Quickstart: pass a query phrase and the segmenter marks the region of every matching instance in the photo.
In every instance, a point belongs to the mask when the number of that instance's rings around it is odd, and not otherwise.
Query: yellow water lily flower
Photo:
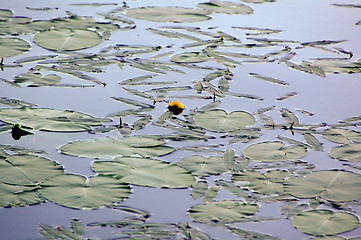
[[[174,115],[178,115],[182,113],[185,107],[183,104],[177,101],[170,101],[168,107],[169,111],[171,111]]]

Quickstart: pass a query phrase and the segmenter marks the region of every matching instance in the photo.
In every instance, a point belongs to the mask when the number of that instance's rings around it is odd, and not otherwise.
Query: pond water
[[[93,6],[86,1],[34,1],[30,3],[14,0],[1,3],[1,8],[12,10],[13,16],[6,17],[7,11],[0,11],[0,49],[5,55],[0,73],[1,109],[14,109],[28,104],[9,105],[6,99],[19,100],[37,105],[32,109],[43,108],[74,111],[91,115],[98,124],[83,123],[82,119],[32,112],[8,114],[0,110],[0,119],[3,123],[0,134],[1,154],[5,164],[0,165],[0,190],[4,196],[0,201],[1,239],[40,239],[41,224],[51,227],[58,233],[57,225],[69,229],[72,218],[77,218],[85,225],[96,222],[117,221],[131,217],[142,218],[141,223],[182,224],[189,233],[182,236],[179,226],[163,238],[208,239],[194,229],[200,230],[210,238],[229,239],[315,239],[360,239],[361,189],[360,79],[361,57],[360,4],[351,2],[323,0],[315,1],[236,1],[232,6],[220,7],[221,1],[212,1],[202,7],[212,9],[203,15],[198,1],[160,1],[139,0],[115,4],[104,0]],[[65,172],[37,179],[37,169],[25,166],[27,154],[23,164],[12,162],[11,156],[20,153],[10,147],[41,150],[47,154],[28,153],[48,158],[64,166]],[[180,22],[164,22],[152,19],[148,6],[177,6],[198,10],[197,14],[179,14]],[[68,174],[90,177],[101,175],[110,183],[93,190],[91,184],[77,188],[54,181]],[[113,234],[126,230],[122,228],[86,226],[82,238],[108,238],[135,237],[135,233]],[[129,150],[143,156],[145,167],[132,165],[137,159],[126,163],[101,162],[125,154]],[[7,54],[13,47],[5,44],[3,39],[14,37],[27,41],[32,47],[18,54]],[[53,21],[52,31],[44,27],[48,20],[73,16],[92,16],[94,20],[76,21],[68,25]],[[181,114],[159,120],[167,110],[168,101],[180,101],[186,107]],[[61,81],[36,87],[28,86],[41,84],[34,77],[34,72],[44,75],[53,74],[61,77]],[[28,30],[31,23],[9,24],[18,16],[45,21],[37,28],[45,31]],[[12,138],[11,129],[16,122],[34,134],[23,136],[17,141]],[[147,212],[150,216],[143,219],[141,213],[134,214],[108,207],[117,202],[122,206]],[[209,183],[199,198],[195,197],[195,179]],[[29,206],[30,196],[19,197],[27,186],[41,203]],[[132,190],[121,198],[112,194],[122,184],[129,184]],[[127,132],[127,126],[119,127],[119,115],[123,124],[133,125],[140,118],[146,124]],[[128,180],[117,180],[124,168],[136,169]],[[148,165],[149,157],[166,162],[165,166]],[[249,11],[242,3],[254,10],[246,14],[225,14],[229,10]],[[84,38],[76,39],[64,32],[70,27]],[[89,142],[80,140],[112,137],[110,142]],[[155,75],[126,85],[124,81],[146,75]],[[59,31],[60,35],[47,39],[40,34]],[[143,234],[151,239],[160,238],[157,231]],[[27,82],[19,76],[30,72],[33,80]],[[62,51],[73,39],[70,46],[81,46],[73,51]],[[148,135],[162,135],[163,142],[150,139]],[[208,79],[208,74],[223,70],[217,78]],[[99,130],[103,124],[109,131],[91,133],[89,129]],[[204,111],[197,110],[211,103],[220,103]],[[149,111],[124,112],[147,106]],[[194,52],[190,55],[174,60],[177,54]],[[202,155],[204,163],[194,161],[194,155]],[[23,60],[35,56],[48,56],[34,61]],[[32,183],[16,183],[23,176]],[[194,15],[204,21],[191,21],[187,18]],[[162,10],[164,20],[172,9]],[[99,43],[86,46],[92,37]],[[144,11],[131,15],[131,10],[137,8]],[[73,203],[65,202],[69,191]],[[200,61],[199,54],[203,51],[206,58]],[[164,170],[159,172],[147,169],[152,167]],[[19,187],[18,191],[4,190],[12,187]],[[176,151],[159,153],[173,147]],[[118,186],[108,191],[110,184]],[[172,90],[168,87],[187,87]],[[119,138],[126,141],[114,144]],[[356,117],[343,123],[338,121]],[[65,130],[58,130],[62,122]],[[331,156],[339,148],[342,152]],[[73,143],[85,145],[72,147]],[[274,141],[281,145],[274,148]],[[116,10],[124,5],[124,11]],[[218,157],[216,161],[206,157]],[[168,188],[160,188],[159,182]],[[214,203],[226,204],[217,207]],[[158,229],[169,229],[163,225]],[[56,233],[47,230],[54,237]],[[73,84],[68,87],[60,84]]]

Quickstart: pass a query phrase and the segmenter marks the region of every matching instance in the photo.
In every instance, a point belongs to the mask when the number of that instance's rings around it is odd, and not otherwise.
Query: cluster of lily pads
[[[281,211],[299,231],[312,235],[312,239],[346,239],[335,235],[355,229],[361,221],[350,205],[360,205],[361,191],[361,167],[351,162],[361,162],[361,133],[348,128],[360,126],[361,117],[352,117],[334,124],[302,124],[292,110],[278,109],[284,122],[277,123],[265,113],[278,110],[273,106],[260,109],[253,113],[242,110],[228,112],[218,107],[224,97],[263,101],[262,97],[229,91],[234,74],[231,70],[247,63],[280,63],[299,71],[324,77],[330,73],[361,73],[361,60],[351,61],[353,52],[332,46],[345,40],[304,42],[258,37],[282,32],[276,29],[232,26],[246,34],[248,43],[244,43],[238,38],[220,30],[180,26],[175,24],[210,20],[212,13],[229,14],[252,14],[254,9],[244,4],[225,1],[210,1],[198,4],[198,8],[168,7],[152,7],[130,8],[125,4],[101,16],[103,21],[70,13],[68,17],[55,18],[47,21],[15,16],[11,10],[0,8],[0,39],[1,69],[22,68],[22,64],[35,63],[27,72],[2,81],[15,87],[107,87],[107,83],[92,76],[106,71],[106,66],[117,64],[120,71],[127,67],[139,69],[150,73],[118,82],[123,89],[138,98],[111,97],[115,101],[132,106],[132,108],[99,118],[80,112],[39,107],[35,104],[16,99],[1,97],[0,102],[12,108],[0,108],[1,132],[18,131],[17,138],[31,137],[39,131],[58,132],[87,132],[100,135],[119,130],[120,137],[99,137],[69,142],[59,147],[58,151],[63,154],[94,159],[91,168],[98,175],[90,177],[64,172],[63,166],[51,159],[44,157],[45,152],[8,145],[0,145],[0,207],[26,206],[50,201],[73,209],[93,209],[108,207],[138,215],[127,219],[89,224],[88,227],[107,226],[119,228],[123,237],[148,236],[154,238],[168,237],[192,239],[209,239],[208,235],[187,224],[159,224],[149,222],[150,212],[119,205],[122,200],[131,196],[132,185],[159,188],[189,188],[194,199],[203,198],[203,203],[194,206],[188,210],[189,217],[196,222],[225,228],[242,238],[253,239],[278,239],[277,237],[240,228],[237,223],[279,220],[278,218],[257,216],[260,205],[265,202],[282,202]],[[175,23],[170,26],[145,29],[164,37],[193,41],[178,47],[187,51],[174,54],[167,45],[129,45],[121,43],[107,47],[96,53],[85,53],[76,51],[90,48],[110,39],[113,31],[130,31],[136,27],[135,19]],[[308,151],[323,151],[319,138],[340,144],[329,152],[331,158],[345,162],[346,169],[315,170],[315,165],[302,160]],[[188,107],[188,114],[178,115],[166,109],[161,116],[154,115],[156,105],[171,98],[209,99],[208,105]],[[81,240],[85,228],[78,219],[72,219],[70,231],[62,227],[52,228],[42,224],[40,233],[49,238],[61,236]],[[156,81],[159,76],[171,72],[182,74],[189,68],[209,72],[201,78],[182,86],[172,81]],[[291,62],[296,52],[308,47],[320,49],[337,54],[344,54],[343,58],[304,59],[301,63]],[[6,59],[30,50],[31,44],[20,37],[25,34],[34,34],[34,43],[53,54],[19,59],[6,65]],[[279,135],[278,140],[260,141],[264,132],[277,130],[303,135],[304,141]],[[225,145],[193,145],[189,147],[173,147],[171,141],[222,141],[229,140]],[[174,151],[195,151],[199,154],[184,157],[171,164],[161,157]],[[151,125],[170,130],[168,135],[139,135],[136,131]],[[255,73],[248,73],[251,77],[278,85],[290,85],[285,81]],[[91,82],[91,84],[62,84],[60,73]],[[265,54],[259,55],[226,51],[231,48],[241,49],[256,48],[265,49]],[[234,199],[215,200],[221,187],[234,195]],[[237,157],[231,145],[238,142],[248,144]],[[131,115],[138,119],[132,124],[122,123],[122,117]],[[275,100],[281,101],[296,96],[297,92],[289,92]],[[208,178],[228,173],[230,180],[219,178],[212,183]],[[169,95],[174,91],[186,91],[192,94],[179,96]],[[167,85],[142,91],[138,86]],[[216,149],[214,156],[199,155],[202,151],[212,152],[212,148]],[[255,0],[243,2],[259,3],[272,1]],[[170,55],[169,61],[156,60]],[[313,115],[305,110],[300,110],[302,114]],[[113,118],[121,122],[112,125]],[[54,72],[44,75],[43,70]],[[202,65],[212,61],[212,66]]]

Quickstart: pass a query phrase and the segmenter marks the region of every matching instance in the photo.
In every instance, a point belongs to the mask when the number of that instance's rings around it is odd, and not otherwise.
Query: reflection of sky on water
[[[218,26],[218,29],[237,37],[243,42],[251,43],[245,39],[245,32],[229,26],[244,26],[269,28],[284,30],[281,33],[254,37],[293,40],[304,42],[323,40],[349,40],[346,42],[332,46],[341,47],[354,53],[353,61],[361,56],[359,45],[361,34],[360,27],[354,24],[360,20],[360,9],[342,8],[329,5],[337,1],[320,0],[316,1],[279,0],[273,3],[261,4],[248,4],[255,9],[254,14],[241,16],[220,14],[213,14],[213,20],[203,22],[174,24],[135,20],[137,28],[133,30],[112,32],[111,39],[90,50],[96,52],[109,45],[119,43],[134,44],[177,45],[164,51],[188,51],[201,50],[203,46],[193,49],[181,49],[177,46],[192,42],[184,39],[169,39],[143,30],[147,27],[176,26],[198,26],[205,30],[212,26]],[[234,76],[230,90],[232,92],[256,95],[266,99],[261,101],[228,97],[222,100],[220,107],[230,111],[242,109],[251,113],[262,107],[276,106],[277,109],[265,114],[272,116],[277,122],[284,122],[277,111],[281,108],[291,109],[299,118],[301,123],[313,124],[322,122],[333,123],[346,118],[361,115],[359,106],[361,83],[359,74],[329,74],[324,78],[291,69],[284,64],[270,63],[246,63],[232,70]],[[127,92],[122,90],[118,82],[132,77],[150,73],[126,67],[122,70],[113,65],[108,67],[106,73],[93,75],[98,79],[108,83],[107,87],[99,86],[87,89],[54,88],[50,87],[32,88],[15,88],[0,82],[2,96],[36,103],[41,107],[65,108],[88,113],[98,117],[128,109],[133,107],[111,100],[111,96],[131,97]],[[67,226],[72,217],[80,217],[85,222],[120,219],[125,214],[104,209],[93,211],[75,211],[48,203],[37,206],[0,210],[0,215],[3,220],[0,226],[0,232],[7,233],[6,239],[32,238],[37,236],[38,223]],[[190,221],[186,214],[186,209],[200,202],[188,198],[189,190],[167,190],[136,187],[131,196],[124,204],[153,212],[155,221],[165,222]],[[49,151],[49,158],[58,161],[66,167],[66,171],[88,175],[93,175],[90,169],[90,159],[78,159],[59,154],[54,148],[73,140],[89,138],[87,133],[67,134],[48,133],[44,132],[15,143],[9,133],[0,134],[0,143],[18,145]],[[3,1],[1,8],[13,9],[16,16],[28,16],[37,19],[49,19],[66,15],[65,10],[86,16],[111,10],[114,6],[92,7],[82,7],[70,6],[65,2],[42,0],[32,2],[32,7],[42,7],[49,6],[60,7],[59,11],[26,11],[23,1]],[[279,222],[269,222],[253,224],[240,224],[243,227],[257,231],[261,230],[286,239],[300,239],[306,236],[293,228],[290,221],[282,221],[284,231],[279,232]],[[327,153],[335,144],[327,142],[324,152],[309,151],[304,160],[316,164],[319,169],[330,168],[340,168],[342,163],[331,160]],[[154,80],[177,81],[179,86],[190,85],[192,80],[201,78],[209,72],[184,68],[186,75],[170,72],[165,75],[159,75]],[[344,56],[308,47],[303,49],[295,50],[297,54],[292,61],[298,63],[313,57],[344,57]],[[178,5],[179,0],[150,2],[146,0],[126,2],[131,7],[154,5]],[[32,50],[22,55],[6,59],[7,64],[18,58],[49,54],[50,53],[32,43]],[[281,48],[231,49],[225,48],[221,50],[261,55]],[[290,86],[282,86],[264,81],[248,76],[252,72],[289,82]],[[303,137],[299,135],[293,136],[289,133],[276,131],[265,131],[262,140],[274,140],[280,134],[303,141]],[[24,65],[23,69],[6,69],[0,77],[10,79],[35,65],[32,63]],[[260,215],[267,216],[279,214],[279,205],[262,204]],[[186,106],[185,114],[189,109],[206,105],[210,100],[181,99]],[[193,154],[193,152],[179,152],[163,157],[167,161],[173,162],[184,156]],[[141,134],[154,134],[155,128],[158,134],[169,132],[151,125],[136,133]],[[203,230],[214,233],[215,237],[226,238],[223,231],[217,231],[208,226],[202,226]],[[297,92],[298,95],[284,101],[277,101],[274,99],[289,92]],[[159,117],[166,107],[166,103],[158,103],[154,112]],[[245,144],[238,143],[228,146],[240,154]],[[170,93],[168,95],[193,95],[194,90]],[[196,7],[194,0],[181,1],[184,7]],[[294,109],[302,109],[315,113],[312,117],[299,113]],[[220,190],[219,198],[233,198],[226,191]],[[74,77],[62,75],[64,82],[74,82]],[[208,143],[227,143],[228,140],[218,138]],[[122,118],[126,122],[133,122],[136,118],[129,116]],[[150,89],[150,86],[139,86],[138,90]],[[31,42],[32,36],[19,36]],[[192,143],[173,143],[184,147]],[[215,64],[210,62],[200,64],[204,66]],[[119,136],[114,131],[106,135]],[[88,84],[88,82],[80,80],[76,83]],[[155,55],[155,52],[144,57]],[[89,1],[75,1],[85,3]],[[197,37],[208,39],[204,36]]]

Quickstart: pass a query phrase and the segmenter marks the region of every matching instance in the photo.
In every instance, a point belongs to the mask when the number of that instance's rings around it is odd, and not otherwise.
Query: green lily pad
[[[36,204],[43,202],[44,202],[44,200],[40,198],[36,192],[34,187],[24,186],[11,185],[0,182],[0,207],[9,207],[24,206]]]
[[[289,193],[294,196],[301,198],[309,198],[320,197],[327,200],[332,201],[338,201],[343,202],[356,200],[361,198],[361,175],[353,172],[341,170],[326,170],[322,171],[316,171],[309,174],[304,177],[292,177],[285,181],[284,186],[285,191]]]
[[[211,110],[202,112],[196,115],[194,119],[197,124],[202,127],[208,130],[216,132],[228,132],[233,131],[249,126],[254,125],[255,121],[254,117],[249,113],[242,111],[235,111],[228,114],[225,110],[220,109]]]
[[[180,161],[176,162],[176,164],[188,170],[193,174],[199,177],[202,177],[220,174],[229,170],[226,168],[224,158],[215,156],[206,157],[199,155],[195,155],[187,157],[181,159]]]
[[[268,195],[275,194],[283,194],[284,192],[282,183],[286,177],[288,177],[290,173],[285,170],[269,170],[268,172],[262,173],[258,171],[244,171],[237,173],[233,174],[232,179],[234,181],[249,182],[244,185],[251,189],[255,192],[262,194]]]
[[[303,232],[314,235],[318,236],[325,235],[332,235],[348,231],[353,229],[357,227],[359,223],[359,219],[356,215],[346,212],[336,212],[326,209],[318,209],[314,210],[311,210],[299,213],[293,218],[292,223],[297,229]]]
[[[194,22],[203,21],[211,19],[211,17],[205,16],[211,12],[199,9],[179,7],[165,6],[154,6],[152,7],[145,7],[128,9],[126,12],[126,16],[134,18],[144,20],[154,21],[161,22],[174,22],[178,23],[183,22]]]
[[[69,155],[94,158],[113,159],[120,156],[134,156],[151,157],[155,157],[167,154],[175,150],[174,148],[169,146],[164,145],[165,141],[158,140],[151,138],[139,136],[131,136],[133,137],[112,138],[114,137],[101,138],[84,140],[72,142],[62,146],[58,149],[63,153]]]
[[[4,161],[0,161],[0,181],[6,183],[17,185],[35,185],[42,182],[47,179],[58,175],[63,174],[63,167],[57,163],[46,158],[33,155],[23,154],[17,155],[11,155],[7,157]]]
[[[0,109],[0,120],[7,123],[14,124],[18,124],[37,130],[53,131],[58,132],[63,131],[67,132],[84,131],[90,130],[92,128],[89,126],[97,126],[102,124],[101,120],[102,121],[111,121],[108,119],[98,119],[86,114],[72,111],[43,108],[33,108],[24,107],[20,108],[8,108]]]
[[[361,160],[361,145],[360,143],[356,143],[354,144],[347,144],[333,148],[329,153],[332,158],[343,161],[355,161],[360,162]]]
[[[123,182],[137,185],[164,188],[183,188],[190,187],[195,182],[195,178],[186,170],[176,165],[161,161],[144,158],[130,157],[119,157],[112,161],[97,161],[92,164],[93,170],[99,174],[113,177]]]
[[[254,10],[250,7],[244,4],[227,1],[220,1],[215,0],[211,1],[202,3],[199,3],[197,6],[205,10],[211,11],[217,13],[236,14],[241,14],[243,15],[248,14],[252,14]]]
[[[59,76],[54,74],[50,74],[46,75],[45,76],[40,73],[28,73],[26,74],[22,74],[15,77],[15,82],[18,83],[31,83],[27,86],[37,87],[42,86],[49,86],[54,85],[60,82],[63,79]]]
[[[110,205],[121,201],[129,196],[131,192],[131,188],[128,184],[107,176],[98,176],[90,178],[87,178],[83,176],[72,174],[66,174],[57,176],[50,179],[41,184],[41,188],[39,191],[41,195],[51,201],[64,206],[77,209],[82,209],[86,208],[95,209],[104,206]]]
[[[221,201],[216,201],[197,205],[189,209],[189,215],[193,220],[198,221],[202,221],[206,222],[210,221],[221,222],[228,222],[226,223],[234,222],[243,218],[251,215],[257,212],[259,208],[257,204],[252,204],[234,200],[223,200]]]
[[[186,53],[181,53],[171,56],[170,60],[177,63],[197,63],[206,61],[211,58],[208,55],[208,54],[201,52],[184,52]]]
[[[303,146],[299,145],[293,145],[285,147],[283,142],[279,141],[265,141],[267,142],[262,142],[249,145],[243,150],[243,154],[247,157],[255,161],[275,162],[278,161],[290,161],[295,160],[302,157],[306,155],[308,149]]]
[[[329,128],[322,132],[322,136],[326,139],[333,142],[341,143],[346,144],[352,142],[354,142],[361,143],[361,133],[357,131],[353,130],[344,129],[338,128]]]
[[[98,44],[102,41],[102,37],[96,32],[88,30],[84,30],[76,29],[75,30],[69,29],[54,29],[48,31],[40,32],[34,36],[34,41],[40,46],[47,49],[55,51],[71,51],[89,48],[94,46]]]
[[[19,38],[0,38],[0,58],[3,58],[18,55],[28,51],[30,48],[31,47],[29,43],[26,41]]]
[[[343,74],[352,73],[360,73],[361,71],[361,63],[357,62],[351,62],[347,60],[333,59],[335,60],[326,59],[324,60],[320,59],[322,60],[318,60],[313,63],[315,65],[321,69],[326,73],[339,73]]]
[[[13,16],[13,11],[8,9],[0,9],[0,21],[5,21]]]

